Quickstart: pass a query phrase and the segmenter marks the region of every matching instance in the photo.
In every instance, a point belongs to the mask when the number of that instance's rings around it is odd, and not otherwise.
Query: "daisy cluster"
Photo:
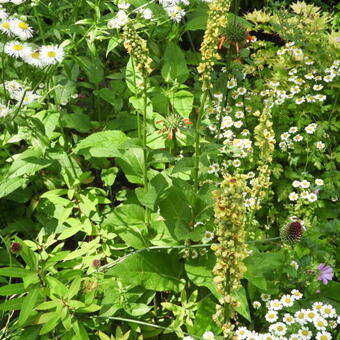
[[[8,55],[17,59],[21,59],[25,62],[35,67],[42,68],[46,66],[55,64],[62,61],[64,57],[64,52],[62,48],[55,45],[46,45],[40,46],[30,43],[23,42],[33,37],[33,30],[26,21],[20,19],[9,15],[5,9],[0,4],[0,31],[4,34],[14,39],[4,44],[3,48],[4,52]],[[6,1],[0,0],[1,3],[8,2],[19,4],[22,2],[16,1]]]
[[[295,180],[292,183],[292,185],[296,191],[291,192],[289,195],[289,200],[291,201],[304,200],[304,202],[315,202],[317,199],[317,194],[319,193],[320,187],[324,186],[324,181],[318,178],[314,180],[314,184],[305,179],[301,181]]]
[[[253,302],[254,309],[259,309],[263,302],[267,310],[265,317],[266,321],[270,324],[268,328],[268,332],[263,334],[248,330],[245,326],[238,328],[235,335],[240,340],[244,339],[247,340],[253,339],[260,340],[307,340],[311,339],[322,340],[328,340],[332,339],[331,331],[340,323],[340,319],[336,312],[335,308],[329,304],[325,304],[321,302],[315,302],[307,309],[300,309],[294,312],[286,312],[294,305],[296,301],[300,300],[304,295],[294,288],[290,294],[282,295],[280,299],[271,299],[270,294],[261,294],[262,303],[258,301]]]
[[[333,82],[336,77],[340,75],[340,60],[334,60],[331,66],[324,69],[320,72],[313,66],[314,62],[312,59],[304,54],[301,48],[296,47],[294,42],[290,42],[276,52],[278,56],[282,56],[286,55],[292,59],[294,63],[299,62],[301,63],[287,71],[287,78],[285,82],[273,81],[269,82],[267,90],[260,91],[260,96],[265,97],[270,97],[275,98],[273,105],[280,105],[284,103],[288,100],[292,100],[298,105],[305,103],[319,103],[324,102],[327,98],[326,94],[321,92],[326,86],[329,83]]]
[[[17,5],[19,5],[25,2],[27,0],[0,0],[0,2],[1,4],[6,3],[11,3]]]
[[[280,137],[281,141],[279,144],[280,149],[284,151],[285,151],[289,149],[294,149],[294,143],[298,143],[303,141],[307,135],[313,135],[314,133],[317,129],[317,124],[315,123],[311,123],[304,127],[304,132],[299,132],[299,131],[298,127],[294,126],[290,127],[288,131],[283,132]],[[325,148],[325,144],[321,141],[316,141],[315,144],[315,148],[320,151],[324,150]]]
[[[159,4],[160,3],[167,14],[169,18],[171,18],[174,22],[179,23],[183,19],[186,14],[184,7],[185,7],[191,4],[189,0],[159,0]],[[201,0],[206,3],[210,3],[214,0]]]

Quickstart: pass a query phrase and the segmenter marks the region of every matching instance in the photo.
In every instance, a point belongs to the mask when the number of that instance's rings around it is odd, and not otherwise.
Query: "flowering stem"
[[[198,115],[196,123],[195,134],[196,132],[195,139],[195,157],[194,178],[194,186],[196,195],[198,193],[199,185],[198,177],[199,171],[200,148],[200,135],[201,131],[200,131],[202,116],[203,118],[203,112],[208,95],[209,90],[205,90],[198,113]]]
[[[142,141],[143,151],[144,169],[143,173],[144,172],[143,176],[144,180],[144,189],[146,193],[147,193],[149,189],[148,176],[148,160],[147,139],[147,78],[148,77],[144,76],[143,97],[143,122]],[[147,206],[146,209],[146,223],[148,228],[150,226],[151,218],[151,214],[150,210]]]

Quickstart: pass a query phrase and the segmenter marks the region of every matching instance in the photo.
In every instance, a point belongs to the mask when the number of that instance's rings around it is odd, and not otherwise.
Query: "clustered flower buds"
[[[216,256],[216,264],[213,270],[215,276],[214,281],[217,289],[223,296],[216,308],[216,312],[213,317],[215,321],[223,330],[225,336],[229,336],[234,328],[229,319],[237,317],[234,311],[239,304],[237,300],[231,295],[231,291],[241,286],[240,282],[246,270],[246,267],[243,261],[248,255],[245,239],[245,232],[244,225],[246,210],[244,203],[244,193],[250,191],[246,184],[246,176],[239,174],[232,176],[227,174],[220,186],[220,189],[213,192],[214,204],[215,222],[217,226],[216,234],[218,243],[213,244],[211,248],[214,252]]]
[[[133,21],[130,19],[124,27],[123,36],[124,42],[124,46],[128,52],[131,57],[133,58],[136,63],[137,69],[142,72],[143,76],[147,76],[152,70],[150,65],[151,65],[152,60],[149,56],[149,51],[147,45],[146,40],[145,40],[139,36],[135,28],[134,29]]]
[[[266,190],[270,187],[271,183],[270,179],[271,171],[270,166],[269,166],[272,161],[275,144],[275,136],[274,131],[272,126],[273,124],[272,120],[271,111],[268,105],[266,105],[262,113],[257,112],[253,115],[259,116],[259,124],[255,127],[254,132],[255,138],[256,140],[255,145],[259,147],[260,151],[258,166],[258,177],[254,179],[253,184],[251,195],[255,199],[256,205],[253,209],[258,209],[261,207],[260,202],[264,198],[266,194]]]
[[[14,254],[16,255],[20,252],[22,248],[21,244],[17,242],[13,242],[10,247],[10,251]]]
[[[205,32],[203,41],[200,49],[202,56],[202,60],[197,69],[201,75],[201,79],[203,83],[203,89],[207,89],[211,87],[211,75],[216,60],[220,58],[218,51],[218,42],[221,35],[223,29],[227,23],[227,16],[229,9],[231,1],[229,0],[216,0],[209,4],[209,9],[207,27]]]
[[[281,236],[282,241],[288,243],[288,244],[292,244],[296,243],[300,241],[303,235],[305,229],[301,221],[294,221],[284,226],[281,230],[280,236]]]

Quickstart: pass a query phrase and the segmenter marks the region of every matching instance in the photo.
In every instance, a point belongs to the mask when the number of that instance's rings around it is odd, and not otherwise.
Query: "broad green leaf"
[[[69,113],[65,114],[61,114],[61,121],[64,127],[77,130],[77,131],[85,133],[90,131],[92,127],[91,121],[89,116],[85,114],[79,113]]]
[[[78,143],[74,151],[75,152],[80,154],[84,154],[89,153],[93,157],[116,157],[120,155],[119,150],[128,148],[128,143],[129,138],[121,131],[115,130],[110,130],[108,131],[96,132],[85,138]]]
[[[195,285],[200,286],[204,286],[208,288],[214,295],[218,300],[220,297],[220,293],[218,293],[213,282],[213,275],[212,271],[214,266],[216,262],[216,258],[212,252],[210,251],[206,257],[202,257],[198,260],[191,260],[185,263],[185,269],[187,274],[189,278]]]
[[[76,86],[75,82],[64,77],[61,79],[58,77],[56,77],[58,83],[54,89],[54,96],[55,104],[61,105],[65,105],[69,101],[71,97],[76,91]]]
[[[172,41],[168,41],[164,55],[164,64],[162,68],[161,73],[163,77],[166,82],[177,83],[181,83],[185,82],[189,75],[189,71],[186,62],[183,52],[176,43]]]
[[[104,70],[103,65],[100,58],[98,57],[93,57],[91,58],[83,56],[81,57],[74,57],[78,62],[81,68],[83,69],[87,76],[90,82],[97,85],[104,79]]]
[[[99,242],[100,242],[100,238],[98,236],[97,238],[89,242],[85,242],[80,245],[80,249],[74,251],[68,254],[64,259],[64,261],[70,260],[81,257],[82,256],[86,254],[90,254],[94,252],[100,245]]]
[[[174,106],[175,110],[183,117],[188,118],[193,108],[194,97],[192,93],[186,90],[181,90],[177,92],[176,92],[173,97],[171,101],[171,102]]]
[[[123,40],[120,38],[116,37],[112,37],[109,41],[106,52],[106,58],[107,56],[107,55],[119,45]]]
[[[171,290],[177,292],[181,291],[184,288],[185,282],[182,278],[182,269],[183,271],[182,263],[179,256],[174,254],[168,254],[165,252],[160,253],[158,252],[142,252],[142,253],[131,255],[124,261],[111,268],[106,274],[108,276],[113,276],[118,278],[124,282],[139,285],[147,289],[159,291]]]
[[[0,181],[0,198],[4,197],[8,195],[24,185],[27,181],[27,179],[17,177],[15,178],[11,178]]]
[[[11,284],[0,287],[0,296],[4,296],[8,295],[19,294],[26,292],[27,292],[28,288],[25,288],[23,284],[21,283],[13,283],[15,284]]]
[[[18,267],[7,267],[3,268],[0,268],[0,276],[15,277],[24,277],[31,274],[34,274],[34,272],[29,270]]]
[[[88,334],[85,328],[81,322],[77,320],[74,324],[73,322],[73,329],[76,335],[76,339],[81,340],[87,340],[89,339]]]
[[[130,183],[140,184],[144,183],[143,175],[144,171],[144,159],[143,150],[140,148],[130,148],[129,150],[123,151],[116,161],[118,165],[122,170],[124,174]]]
[[[187,31],[204,30],[205,30],[208,17],[207,12],[206,10],[201,10],[199,9],[194,11],[188,15],[188,20],[185,26],[185,30]]]
[[[22,305],[18,321],[19,325],[22,325],[27,320],[30,315],[32,315],[32,311],[33,311],[38,298],[40,289],[36,288],[35,289],[31,289],[24,299]]]
[[[81,277],[79,276],[77,276],[72,282],[69,288],[68,294],[68,298],[70,299],[77,295],[80,289],[81,281]]]
[[[40,310],[47,310],[55,308],[61,303],[62,303],[61,300],[52,300],[50,301],[46,301],[42,303],[35,307],[35,309]]]
[[[41,151],[33,149],[28,149],[19,155],[14,161],[11,166],[9,170],[9,177],[12,178],[20,176],[25,175],[29,176],[34,174],[38,171],[51,165],[51,161],[40,157],[42,156]]]
[[[56,312],[52,312],[50,313],[46,313],[44,314],[49,314],[49,320],[44,324],[39,333],[41,335],[45,334],[49,332],[56,327],[60,320],[60,313]]]
[[[115,208],[113,212],[107,216],[103,223],[103,227],[111,227],[110,229],[116,234],[120,236],[126,243],[128,245],[136,249],[146,248],[149,244],[148,239],[148,231],[145,224],[145,210],[141,206],[132,204],[124,204],[126,205],[121,205]]]
[[[154,210],[158,195],[156,189],[152,186],[150,184],[147,192],[144,188],[136,188],[135,191],[137,197],[140,203],[144,206],[152,210]]]
[[[239,287],[241,288],[234,289],[231,293],[231,295],[235,297],[240,304],[240,306],[235,308],[235,310],[250,322],[251,322],[251,318],[249,310],[247,298],[245,289],[243,288],[245,287]]]
[[[0,304],[0,310],[5,311],[17,310],[21,309],[21,307],[25,298],[23,297],[19,297],[21,298],[16,298],[8,300]]]
[[[66,286],[56,278],[51,276],[50,276],[46,278],[46,280],[50,289],[51,295],[60,297],[61,298],[66,296],[68,292],[68,290]]]
[[[120,170],[116,167],[111,167],[113,168],[103,169],[102,168],[101,174],[101,178],[104,184],[109,187],[113,185],[115,181],[117,175],[119,171]]]

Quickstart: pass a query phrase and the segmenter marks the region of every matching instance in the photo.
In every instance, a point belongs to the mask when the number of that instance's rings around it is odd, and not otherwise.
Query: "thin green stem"
[[[203,115],[204,110],[206,101],[208,96],[209,90],[205,90],[203,94],[203,98],[202,98],[200,107],[198,113],[195,130],[195,157],[194,178],[194,186],[195,192],[197,195],[199,188],[199,170],[200,150],[200,138],[201,130],[200,132],[201,126],[201,122]]]
[[[144,76],[143,87],[143,124],[142,139],[143,153],[144,167],[143,176],[144,186],[144,190],[146,193],[149,191],[148,172],[148,160],[147,139],[147,86],[147,78],[148,77]],[[150,227],[151,219],[151,214],[150,210],[147,206],[145,211],[146,217],[146,221],[147,227]]]
[[[36,18],[39,30],[39,33],[41,37],[43,44],[45,44],[45,33],[42,26],[41,19],[39,13],[38,9],[37,11],[37,6],[33,6],[33,11]]]

